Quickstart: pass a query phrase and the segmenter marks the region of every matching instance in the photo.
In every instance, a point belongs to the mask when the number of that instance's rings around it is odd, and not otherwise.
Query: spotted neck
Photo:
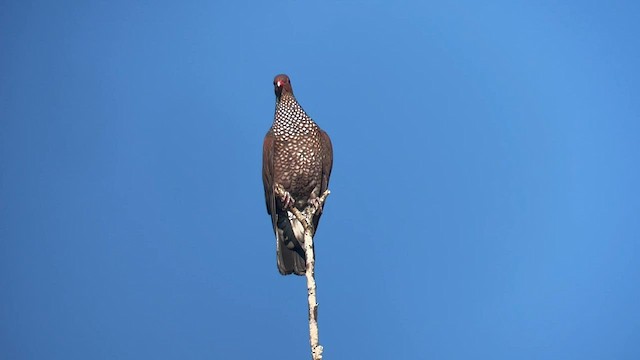
[[[293,95],[286,93],[276,103],[274,122],[272,128],[276,136],[280,137],[289,138],[308,134],[317,129],[317,126],[313,120],[309,117],[298,103]]]

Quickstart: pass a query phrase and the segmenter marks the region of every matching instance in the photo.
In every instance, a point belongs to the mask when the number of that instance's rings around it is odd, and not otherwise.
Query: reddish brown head
[[[283,94],[284,93],[288,93],[293,94],[293,92],[289,77],[285,74],[278,74],[274,79],[274,90],[277,98],[280,99],[280,98]]]

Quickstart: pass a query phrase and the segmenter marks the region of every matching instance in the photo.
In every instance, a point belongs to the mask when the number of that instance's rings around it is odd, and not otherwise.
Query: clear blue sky
[[[320,5],[306,1],[257,2],[15,1],[0,4],[0,355],[10,359],[298,359],[309,358],[305,279],[277,274],[275,242],[264,204],[260,172],[262,138],[271,124],[274,108],[273,75],[288,72],[300,103],[333,138],[335,157],[330,196],[316,240],[320,335],[328,359],[640,359],[640,16],[638,2],[549,1],[443,2],[344,1]]]

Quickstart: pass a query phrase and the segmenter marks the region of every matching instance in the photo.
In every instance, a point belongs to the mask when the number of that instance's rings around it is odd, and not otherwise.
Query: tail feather
[[[279,272],[283,275],[295,274],[298,275],[304,275],[306,271],[306,259],[303,244],[303,235],[299,230],[300,224],[298,223],[292,226],[291,222],[287,216],[278,214],[278,220],[276,229],[277,245],[277,263]]]

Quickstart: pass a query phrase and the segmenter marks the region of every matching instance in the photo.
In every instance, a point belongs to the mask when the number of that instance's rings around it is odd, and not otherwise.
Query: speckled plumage
[[[296,208],[303,211],[308,205],[317,206],[314,202],[327,189],[332,166],[332,146],[328,135],[307,115],[294,96],[289,79],[286,75],[279,75],[273,80],[276,94],[276,106],[273,124],[265,137],[263,148],[263,179],[267,209],[271,217],[276,237],[278,268],[282,275],[292,274],[303,275],[306,268],[303,232],[301,224],[293,218],[292,214],[284,209],[283,200],[274,195],[273,189],[276,183],[282,185],[295,201]],[[323,209],[319,209],[314,217],[313,222],[316,229]]]

